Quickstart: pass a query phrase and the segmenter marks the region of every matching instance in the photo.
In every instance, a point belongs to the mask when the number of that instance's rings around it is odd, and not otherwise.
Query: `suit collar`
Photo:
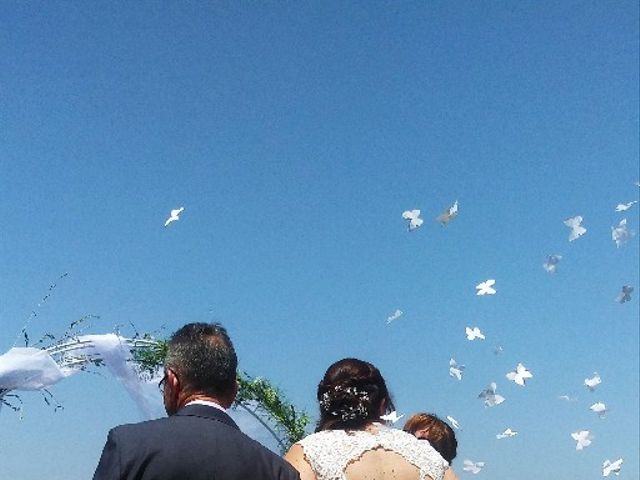
[[[229,415],[220,409],[202,404],[192,404],[184,407],[177,412],[174,416],[192,416],[211,419],[219,421],[231,427],[240,430],[237,425]]]

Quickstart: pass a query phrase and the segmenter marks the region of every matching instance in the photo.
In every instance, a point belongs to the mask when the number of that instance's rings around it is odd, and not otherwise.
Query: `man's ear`
[[[221,406],[226,409],[230,408],[233,404],[237,396],[239,388],[239,385],[236,379],[233,384],[233,386],[226,397],[227,398],[221,398],[217,399],[221,402]]]

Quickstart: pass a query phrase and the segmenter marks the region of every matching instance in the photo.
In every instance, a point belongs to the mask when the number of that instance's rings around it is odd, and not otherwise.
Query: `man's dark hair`
[[[237,357],[231,341],[225,329],[220,324],[198,323],[192,323],[184,326],[175,332],[168,342],[168,349],[165,366],[175,371],[182,386],[187,392],[219,396],[229,394],[235,388],[237,365]]]

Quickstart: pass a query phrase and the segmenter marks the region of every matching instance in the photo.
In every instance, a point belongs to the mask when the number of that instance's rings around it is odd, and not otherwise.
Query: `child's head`
[[[419,413],[412,416],[404,425],[403,430],[414,435],[418,438],[428,440],[429,442],[447,462],[451,463],[456,456],[457,452],[457,442],[453,429],[445,422],[433,414]]]

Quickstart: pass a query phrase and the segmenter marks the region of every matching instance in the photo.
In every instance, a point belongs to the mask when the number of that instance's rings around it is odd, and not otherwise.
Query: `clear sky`
[[[399,413],[431,411],[460,421],[458,471],[464,458],[487,463],[478,478],[599,479],[603,460],[624,457],[621,478],[639,478],[639,258],[638,237],[617,249],[610,230],[623,218],[638,232],[638,204],[622,214],[614,206],[638,199],[639,161],[639,13],[636,1],[391,2],[1,2],[0,6],[0,196],[3,206],[0,245],[0,353],[7,351],[50,284],[67,271],[30,326],[31,336],[63,332],[71,322],[87,314],[99,315],[90,332],[107,333],[131,322],[140,330],[167,334],[187,322],[216,320],[227,327],[237,347],[242,370],[271,379],[297,405],[316,416],[315,389],[328,364],[346,356],[361,357],[378,365],[393,391]],[[54,414],[37,393],[26,394],[23,421],[5,407],[0,413],[0,476],[4,479],[82,480],[92,476],[109,427],[138,420],[137,410],[122,388],[105,373],[76,375],[51,389],[65,409]],[[487,410],[476,395],[493,380],[507,401]],[[564,218],[582,214],[587,234],[570,244]],[[521,361],[535,376],[522,388],[504,377]],[[596,437],[591,447],[577,453],[571,432],[590,429]],[[421,208],[425,224],[410,234],[400,213]],[[444,228],[434,218],[458,199],[459,216]],[[476,297],[474,285],[489,278],[497,279],[495,296]],[[447,376],[450,356],[467,367],[461,382]],[[554,276],[541,267],[551,253],[563,256]],[[480,326],[487,340],[468,342],[464,326]],[[635,287],[630,303],[613,302],[623,284]],[[596,401],[605,401],[611,412],[601,420],[588,407]],[[170,209],[185,206],[181,221],[162,227]],[[604,383],[589,393],[582,381],[597,371]],[[494,436],[510,426],[519,436],[499,441]],[[398,308],[405,313],[389,326],[385,320]],[[578,397],[570,403],[557,398],[564,394]]]

